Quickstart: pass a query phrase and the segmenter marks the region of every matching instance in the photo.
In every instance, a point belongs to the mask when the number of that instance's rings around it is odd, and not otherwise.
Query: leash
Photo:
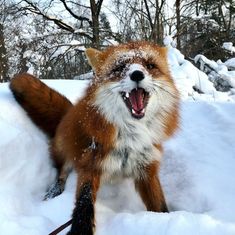
[[[72,224],[72,219],[71,219],[59,227],[55,229],[55,230],[48,234],[49,235],[56,235],[62,231],[70,225]],[[95,150],[97,149],[97,144],[94,139],[94,136],[92,139],[91,146],[90,144],[89,148],[94,151]],[[94,155],[95,157],[95,154]]]
[[[48,234],[49,235],[56,235],[66,228],[67,227],[72,224],[72,219],[70,219],[70,220],[59,227],[55,229],[55,230]]]

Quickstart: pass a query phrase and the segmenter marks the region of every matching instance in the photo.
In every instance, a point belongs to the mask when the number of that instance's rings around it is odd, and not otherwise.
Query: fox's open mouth
[[[139,119],[143,118],[145,114],[146,108],[149,98],[149,93],[147,92],[142,88],[136,88],[128,92],[121,92],[122,97],[127,107],[130,111],[132,116],[135,118]]]

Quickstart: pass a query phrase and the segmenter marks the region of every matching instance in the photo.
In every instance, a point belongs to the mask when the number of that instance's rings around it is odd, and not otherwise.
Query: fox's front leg
[[[141,197],[148,211],[163,212],[168,212],[168,210],[162,188],[157,173],[158,165],[153,163],[153,164],[148,165],[145,170],[145,174],[139,178],[135,180],[135,186]]]
[[[93,235],[93,234],[95,227],[95,212],[94,205],[96,200],[96,196],[100,183],[100,176],[97,174],[93,174],[89,171],[90,174],[85,173],[79,174],[78,180],[77,183],[77,189],[75,206],[72,217],[72,224],[70,232],[66,235]]]

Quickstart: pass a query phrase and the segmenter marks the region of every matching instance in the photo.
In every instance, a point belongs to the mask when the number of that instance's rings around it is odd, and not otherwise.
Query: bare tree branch
[[[100,13],[101,8],[103,1],[104,0],[98,0],[96,6],[97,4],[97,15],[101,14]]]
[[[66,30],[72,33],[74,33],[75,29],[69,25],[65,23],[61,20],[54,18],[50,17],[42,12],[39,8],[30,1],[26,0],[22,0],[27,3],[30,7],[24,7],[24,9],[32,12],[36,14],[41,16],[46,19],[53,22],[62,29]]]
[[[91,20],[89,18],[81,16],[79,16],[72,11],[67,4],[65,0],[60,0],[63,4],[66,10],[76,19],[82,21],[87,21],[91,27],[92,23]]]
[[[41,16],[47,20],[55,23],[58,27],[71,33],[76,33],[76,35],[87,38],[91,41],[92,41],[93,37],[88,34],[85,32],[77,31],[71,26],[59,19],[52,17],[51,17],[44,13],[34,4],[31,1],[27,0],[22,0],[22,1],[27,3],[28,5],[28,7],[24,7],[24,10],[26,10]],[[81,21],[84,20],[88,22],[90,23],[88,24],[92,24],[92,23],[88,18],[84,17],[76,16],[76,20],[77,19]],[[65,2],[64,0],[60,0],[61,2]],[[66,3],[65,4],[66,6],[68,7]],[[69,13],[72,13],[69,11],[68,9]],[[71,16],[75,17],[74,15]],[[74,14],[73,12],[72,14]]]
[[[153,21],[152,23],[152,19],[149,8],[147,1],[148,0],[144,0],[145,6],[147,12],[148,20],[150,24],[152,31],[154,27]]]

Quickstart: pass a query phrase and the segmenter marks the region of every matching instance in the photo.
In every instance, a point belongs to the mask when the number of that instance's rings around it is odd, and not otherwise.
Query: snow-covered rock
[[[183,54],[180,51],[168,44],[168,61],[172,75],[182,95],[182,97],[187,97],[188,95],[192,96],[194,92],[194,87],[204,93],[213,95],[216,91],[214,87],[212,82],[210,82],[207,75],[201,71],[196,67],[189,61],[185,59]]]
[[[216,90],[221,91],[228,91],[233,87],[234,89],[235,85],[235,71],[230,71],[228,70],[228,66],[230,66],[229,70],[230,69],[234,66],[235,66],[233,58],[229,60],[224,63],[220,60],[216,62],[212,60],[207,59],[205,56],[201,55],[197,55],[194,59],[195,63],[199,63],[200,69],[201,70],[208,74],[209,80],[213,83]]]
[[[235,70],[235,58],[230,58],[232,59],[229,59],[223,63],[228,67],[228,69],[233,70]]]
[[[232,42],[224,42],[222,46],[222,48],[223,48],[231,52],[231,53],[235,53],[235,47],[234,47]]]

